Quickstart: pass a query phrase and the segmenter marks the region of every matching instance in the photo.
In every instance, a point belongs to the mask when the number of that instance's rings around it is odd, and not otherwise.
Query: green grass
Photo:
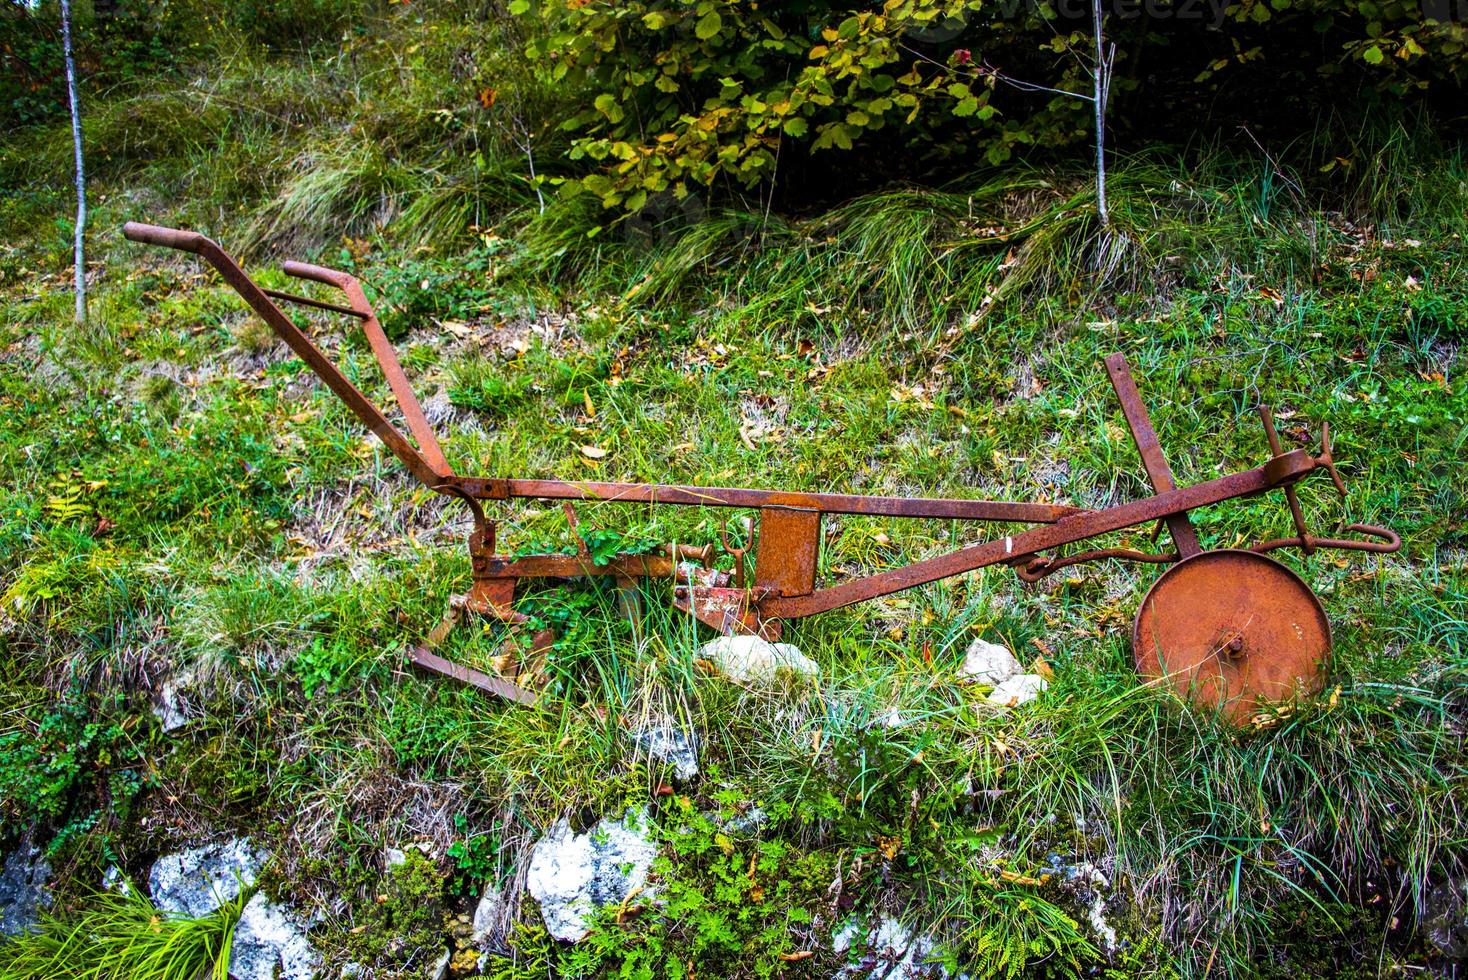
[[[103,892],[88,896],[76,911],[44,918],[38,929],[0,943],[0,977],[10,980],[102,980],[124,977],[142,980],[227,980],[231,937],[247,895],[242,895],[208,916],[197,918],[174,917],[158,912],[147,898],[134,890],[126,894]]]
[[[1245,154],[1156,150],[1115,163],[1112,230],[1097,227],[1086,175],[1061,168],[981,174],[956,187],[893,187],[809,216],[773,215],[703,202],[651,227],[609,223],[583,198],[552,196],[541,214],[518,147],[491,143],[451,89],[466,30],[429,16],[328,59],[242,53],[204,87],[181,84],[98,102],[88,136],[100,150],[92,247],[98,280],[88,329],[71,326],[63,194],[45,183],[0,195],[0,411],[0,663],[0,754],[29,775],[0,789],[0,832],[14,834],[42,815],[71,901],[116,859],[135,868],[182,837],[247,831],[278,855],[282,896],[325,918],[313,937],[333,959],[407,970],[402,952],[355,937],[395,928],[382,845],[425,842],[449,913],[487,885],[504,888],[521,923],[499,976],[604,975],[688,956],[702,975],[814,975],[834,964],[828,941],[849,913],[897,913],[977,976],[1095,968],[1098,938],[1051,858],[1093,862],[1109,879],[1110,921],[1127,945],[1103,963],[1119,975],[1270,976],[1419,969],[1434,962],[1414,928],[1426,891],[1468,865],[1463,718],[1468,665],[1462,357],[1468,176],[1461,150],[1410,124],[1350,148],[1358,177],[1322,191],[1310,149],[1285,167]],[[353,268],[372,286],[421,395],[433,398],[447,455],[463,472],[1109,504],[1145,495],[1147,484],[1099,359],[1125,351],[1180,482],[1199,482],[1268,458],[1255,404],[1275,406],[1288,448],[1312,446],[1329,418],[1350,499],[1316,479],[1300,488],[1314,527],[1361,521],[1393,525],[1406,541],[1398,556],[1285,555],[1326,603],[1337,645],[1324,698],[1240,733],[1137,684],[1127,644],[1131,617],[1156,568],[1106,564],[1073,568],[1034,588],[995,568],[791,625],[790,638],[824,668],[818,687],[746,691],[703,675],[693,661],[708,633],[669,609],[664,587],[648,585],[640,631],[619,617],[615,592],[590,583],[526,590],[519,608],[559,628],[545,711],[525,711],[408,671],[402,657],[468,582],[463,507],[415,487],[333,398],[253,327],[230,291],[187,259],[123,244],[114,232],[127,219],[190,222],[235,248]],[[580,820],[645,802],[656,809],[669,857],[705,850],[662,871],[686,916],[649,914],[574,954],[549,943],[513,884],[526,845],[563,813]],[[896,566],[995,534],[997,526],[844,517],[827,521],[822,581]],[[1057,678],[1035,706],[998,715],[954,671],[975,636],[1005,642],[1026,662],[1043,650]],[[601,504],[581,507],[582,531],[645,541],[718,542],[727,512]],[[667,713],[702,733],[704,776],[671,798],[656,792],[668,776],[626,749],[624,722]],[[1195,513],[1205,546],[1224,547],[1290,533],[1277,494]],[[519,501],[496,508],[503,550],[568,548],[574,539],[559,507]],[[64,132],[46,129],[6,138],[0,172],[32,181],[66,171]],[[161,736],[147,706],[162,678],[188,667],[205,715],[178,736]],[[389,396],[361,337],[315,313],[301,321],[370,395]],[[802,871],[789,885],[808,921],[786,921],[729,868],[753,859]],[[721,842],[687,812],[740,811],[756,803],[773,817],[762,831]],[[486,61],[514,111],[533,119],[552,95]],[[452,655],[483,664],[503,637],[473,624],[454,636]],[[147,949],[202,950],[205,935],[167,927]],[[141,910],[104,896],[96,916],[135,924]],[[543,137],[536,169],[554,173],[554,139]],[[1101,542],[1148,548],[1146,528]],[[73,926],[43,932],[57,950]],[[894,707],[906,725],[873,724]]]

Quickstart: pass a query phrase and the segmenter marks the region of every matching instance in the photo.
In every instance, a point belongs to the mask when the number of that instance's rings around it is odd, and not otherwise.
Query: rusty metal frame
[[[128,222],[122,232],[128,240],[192,252],[211,264],[234,290],[428,489],[466,501],[475,522],[468,541],[473,582],[469,594],[455,599],[444,622],[409,657],[418,666],[520,703],[534,703],[539,664],[555,637],[543,630],[532,637],[529,648],[507,653],[501,677],[456,664],[432,652],[466,610],[513,625],[527,622],[513,607],[516,584],[520,580],[609,576],[625,589],[641,577],[673,580],[673,604],[719,631],[778,638],[783,623],[1002,563],[1030,582],[1076,563],[1109,558],[1168,564],[1202,552],[1189,511],[1281,488],[1286,494],[1298,536],[1255,544],[1255,552],[1298,546],[1308,554],[1321,547],[1387,553],[1400,547],[1400,538],[1387,528],[1351,524],[1359,540],[1310,535],[1293,485],[1318,470],[1326,470],[1343,496],[1346,490],[1334,464],[1327,427],[1322,429],[1322,453],[1282,449],[1267,408],[1261,410],[1272,455],[1265,464],[1187,487],[1177,487],[1123,355],[1111,354],[1104,362],[1154,491],[1152,496],[1097,510],[1042,503],[855,495],[742,488],[460,476],[451,468],[359,280],[347,273],[298,262],[283,263],[285,274],[335,288],[346,296],[347,306],[260,287],[213,240],[194,232]],[[494,522],[485,515],[483,502],[513,499],[562,500],[575,529],[574,501],[736,508],[756,511],[743,548],[723,547],[736,560],[733,573],[712,568],[713,548],[668,547],[660,554],[618,555],[605,562],[594,562],[583,542],[578,553],[513,557],[496,553]],[[818,588],[818,571],[824,515],[859,515],[1026,524],[1030,528],[893,569]],[[275,304],[276,299],[358,319],[409,431],[405,435]],[[1040,555],[1110,532],[1155,522],[1166,525],[1176,550],[1154,554],[1112,547],[1056,557]],[[752,573],[745,566],[751,535],[754,555]]]

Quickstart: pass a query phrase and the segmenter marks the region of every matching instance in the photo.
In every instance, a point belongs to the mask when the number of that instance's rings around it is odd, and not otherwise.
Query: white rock
[[[997,686],[1022,671],[1022,666],[1005,646],[976,638],[967,649],[964,660],[958,671],[959,677],[972,682]]]
[[[698,739],[695,733],[686,731],[667,718],[654,718],[643,723],[630,733],[631,740],[650,757],[671,766],[676,780],[682,784],[698,776]]]
[[[163,683],[153,710],[164,733],[171,733],[189,724],[195,717],[184,695],[185,689],[194,683],[194,675],[190,670],[169,678]]]
[[[1048,682],[1038,674],[1018,674],[1000,683],[987,697],[988,702],[1004,707],[1013,707],[1025,704],[1037,698],[1039,694],[1048,688]]]
[[[238,980],[312,980],[320,966],[320,957],[307,938],[304,924],[291,909],[273,903],[262,893],[256,893],[245,906],[233,936],[228,967],[230,975]]]
[[[759,831],[768,821],[768,815],[762,807],[755,805],[741,813],[736,814],[725,820],[719,821],[719,825],[726,833],[738,835],[751,835]]]
[[[384,858],[386,867],[390,868],[404,865],[408,861],[404,850],[394,847],[388,847],[384,849]]]
[[[719,637],[701,646],[699,656],[709,661],[721,673],[736,682],[766,684],[774,682],[783,671],[804,679],[813,679],[819,676],[819,666],[792,644],[770,642],[759,637],[742,635]]]
[[[264,856],[255,850],[247,839],[238,838],[220,843],[191,849],[159,858],[150,869],[148,883],[150,897],[160,911],[181,916],[200,917],[208,914],[239,895],[242,887],[252,886],[264,862]]]
[[[1104,916],[1107,910],[1106,892],[1110,889],[1109,879],[1094,863],[1085,861],[1072,865],[1066,865],[1053,858],[1054,865],[1064,876],[1063,888],[1071,893],[1078,904],[1083,907],[1088,922],[1099,940],[1102,951],[1109,955],[1114,954],[1120,947],[1117,933]]]
[[[901,728],[908,724],[908,719],[895,707],[890,707],[872,719],[871,726],[890,730]]]
[[[474,911],[472,920],[471,945],[482,950],[494,932],[503,909],[500,893],[491,885],[483,894]]]
[[[935,945],[929,936],[916,934],[893,916],[881,915],[873,927],[853,918],[833,938],[833,949],[839,955],[847,954],[854,949],[861,954],[857,962],[846,964],[836,975],[836,980],[914,980],[918,978],[948,976],[941,965],[926,962],[935,953]]]
[[[621,903],[631,892],[642,887],[658,850],[651,838],[647,809],[631,812],[622,822],[604,819],[585,834],[575,835],[565,819],[558,821],[533,849],[526,881],[527,889],[539,904],[548,932],[557,939],[576,942],[590,931],[588,920],[602,906]]]
[[[109,891],[115,891],[124,896],[131,894],[132,886],[126,874],[116,865],[112,864],[105,869],[102,881],[103,889]]]
[[[429,969],[427,975],[428,980],[448,980],[451,961],[451,955],[449,951],[445,950],[438,959]]]

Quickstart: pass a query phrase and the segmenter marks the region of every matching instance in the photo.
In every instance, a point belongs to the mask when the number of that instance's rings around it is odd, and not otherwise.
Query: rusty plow
[[[747,634],[778,640],[784,623],[994,565],[1007,565],[1028,583],[1080,562],[1114,559],[1170,564],[1145,596],[1135,619],[1132,642],[1138,673],[1242,724],[1260,704],[1318,692],[1323,683],[1331,644],[1330,627],[1317,597],[1299,576],[1264,553],[1286,547],[1391,552],[1401,547],[1399,536],[1386,528],[1351,524],[1347,538],[1316,537],[1307,526],[1294,486],[1322,472],[1345,494],[1325,426],[1319,453],[1283,448],[1267,408],[1260,411],[1272,454],[1260,465],[1189,486],[1177,487],[1124,357],[1114,353],[1104,362],[1154,492],[1149,496],[1097,510],[1042,503],[855,495],[759,489],[461,476],[451,468],[361,284],[350,274],[297,262],[284,263],[286,274],[339,290],[345,303],[328,302],[259,287],[215,241],[194,232],[128,223],[122,233],[132,241],[195,253],[212,267],[424,486],[463,501],[474,519],[468,542],[472,587],[451,601],[447,616],[410,655],[414,665],[525,705],[536,702],[534,678],[555,636],[541,629],[496,659],[503,668],[492,674],[451,661],[434,652],[466,613],[524,627],[527,619],[513,607],[521,580],[609,576],[629,593],[639,579],[669,579],[673,605],[723,634]],[[749,513],[741,546],[667,546],[657,552],[593,557],[583,543],[576,554],[507,555],[497,550],[495,522],[486,509],[513,499],[560,500],[575,526],[574,501],[740,509]],[[817,580],[826,515],[859,515],[1013,524],[1014,531],[921,561],[829,584]],[[359,321],[408,431],[395,424],[283,313],[277,302],[305,305]],[[1276,490],[1285,496],[1297,534],[1243,548],[1203,550],[1189,516],[1195,509]],[[1061,554],[1061,550],[1100,535],[1159,522],[1166,527],[1173,550],[1156,552],[1111,548]],[[715,568],[719,554],[733,558],[733,570]]]

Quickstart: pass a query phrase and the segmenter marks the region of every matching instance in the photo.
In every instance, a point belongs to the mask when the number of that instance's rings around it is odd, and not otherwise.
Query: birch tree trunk
[[[77,202],[74,246],[76,321],[80,326],[86,323],[86,300],[84,244],[86,213],[85,180],[81,125],[77,84],[72,42],[72,24],[70,0],[60,0],[62,24],[64,64],[67,81],[75,160],[75,183]]]
[[[1110,227],[1106,188],[1105,123],[1110,84],[1110,58],[1104,48],[1103,20],[1104,12],[1101,0],[1092,0],[1094,35],[1093,107],[1095,116],[1095,149],[1097,184],[1097,208],[1102,229]]]

